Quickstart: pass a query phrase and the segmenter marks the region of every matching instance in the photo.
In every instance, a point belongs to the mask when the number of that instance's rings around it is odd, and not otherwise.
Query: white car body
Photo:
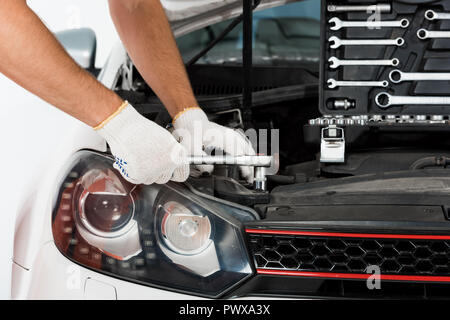
[[[2,157],[6,162],[3,167],[3,176],[1,210],[4,217],[2,245],[2,260],[0,264],[2,286],[0,297],[9,298],[9,276],[12,264],[11,298],[16,299],[179,299],[195,297],[135,284],[107,276],[76,265],[61,254],[54,244],[51,228],[51,215],[63,169],[72,155],[82,149],[106,151],[105,141],[86,125],[62,112],[21,88],[6,78],[0,77],[0,85],[3,101],[0,111],[2,122],[0,130]],[[241,11],[241,1],[233,0],[164,0],[163,2],[172,24],[175,35],[179,36],[200,28],[238,15]],[[117,43],[112,49],[99,48],[101,52],[112,51],[98,79],[109,88],[113,88],[118,74],[128,62],[127,54],[121,43]],[[263,1],[259,8],[261,9],[290,2],[285,0]],[[12,248],[12,234],[14,234],[14,248]],[[39,12],[39,5],[33,3]],[[106,1],[102,6],[106,7]]]

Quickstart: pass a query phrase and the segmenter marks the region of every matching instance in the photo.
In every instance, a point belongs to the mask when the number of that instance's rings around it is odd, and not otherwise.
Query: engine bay
[[[435,126],[432,130],[412,128],[408,131],[398,131],[391,125],[383,129],[378,126],[369,127],[376,122],[367,120],[367,126],[362,126],[353,120],[346,128],[346,158],[344,163],[322,163],[320,155],[320,144],[317,140],[319,124],[324,120],[330,123],[338,123],[335,118],[321,116],[317,108],[319,78],[313,68],[295,70],[284,68],[255,66],[260,83],[268,79],[265,86],[257,84],[253,91],[252,119],[251,126],[257,130],[278,129],[279,135],[279,169],[276,175],[267,175],[267,192],[260,192],[240,178],[237,166],[227,165],[216,165],[212,176],[191,177],[186,184],[202,193],[255,209],[262,218],[272,215],[281,208],[286,211],[286,203],[310,203],[314,205],[356,205],[368,197],[367,205],[380,203],[378,197],[386,199],[386,194],[375,196],[359,184],[370,183],[378,186],[380,192],[395,191],[398,197],[395,204],[410,204],[412,200],[410,186],[415,184],[417,193],[421,194],[428,189],[414,177],[426,172],[430,189],[437,190],[442,181],[431,177],[441,178],[450,160],[450,154],[447,150],[450,139],[443,139],[449,134],[444,124]],[[221,73],[230,75],[229,80],[223,77],[220,85],[204,76],[210,72],[212,66],[197,66],[189,73],[201,105],[212,121],[234,129],[246,129],[241,117],[242,97],[225,84],[238,81],[240,74],[236,67],[220,66]],[[170,128],[171,117],[136,71],[132,90],[119,90],[119,95],[131,102],[143,115],[164,127]],[[386,183],[387,176],[398,174],[403,178],[394,178],[392,186]],[[354,190],[342,188],[347,184],[359,186]],[[307,190],[316,192],[313,200]],[[438,205],[447,207],[442,198]],[[266,149],[271,151],[270,138]],[[208,88],[205,83],[211,83]]]
[[[321,61],[305,61],[287,66],[253,63],[246,52],[251,50],[251,39],[243,44],[242,65],[227,63],[219,64],[187,63],[187,69],[195,95],[211,121],[230,128],[243,130],[254,129],[257,133],[277,131],[277,138],[267,135],[258,142],[258,154],[274,156],[278,166],[276,174],[267,175],[267,185],[262,192],[240,178],[237,165],[216,165],[212,175],[191,177],[186,184],[201,192],[228,201],[256,209],[261,218],[265,218],[279,206],[299,199],[321,205],[334,198],[340,198],[329,205],[355,205],[370,192],[362,182],[371,183],[387,193],[395,191],[399,198],[391,203],[396,205],[409,204],[416,200],[409,198],[412,184],[418,186],[419,193],[427,191],[414,176],[426,173],[430,189],[445,189],[440,178],[446,175],[446,169],[450,161],[449,142],[450,134],[449,125],[450,117],[441,106],[430,113],[423,106],[419,109],[409,106],[392,108],[380,111],[366,101],[384,88],[358,87],[350,88],[343,85],[336,88],[329,87],[328,79],[333,77],[341,81],[351,77],[356,78],[360,75],[365,78],[383,74],[394,68],[421,66],[420,59],[413,60],[414,50],[426,51],[428,47],[422,42],[406,49],[381,47],[376,50],[361,46],[335,47],[328,37],[363,36],[385,37],[391,32],[401,31],[403,38],[415,43],[415,35],[410,24],[429,23],[424,14],[430,7],[426,4],[391,2],[382,14],[385,19],[407,18],[409,24],[385,27],[389,22],[381,22],[383,27],[375,30],[333,24],[346,19],[363,19],[367,12],[336,11],[323,0],[320,25]],[[171,117],[135,68],[131,67],[117,83],[117,92],[147,118],[171,130]],[[402,58],[394,65],[381,64],[379,60],[373,60],[378,66],[358,65],[354,60],[351,65],[344,65],[345,59],[355,59],[366,54],[378,59],[389,54]],[[385,195],[371,196],[367,204],[377,205]],[[362,186],[360,190],[351,190],[342,186],[347,184]],[[317,191],[317,198],[301,195],[313,190]],[[393,90],[398,87],[404,91],[405,86],[393,82]],[[446,202],[442,198],[436,205],[446,208]],[[212,47],[201,50],[197,58],[207,53]],[[349,197],[336,197],[345,191]],[[424,54],[422,58],[428,61],[430,54]],[[218,34],[216,45],[224,34]],[[315,39],[308,35],[303,41]],[[445,0],[438,2],[446,6]],[[359,1],[365,5],[368,1]],[[355,1],[348,1],[351,6]]]

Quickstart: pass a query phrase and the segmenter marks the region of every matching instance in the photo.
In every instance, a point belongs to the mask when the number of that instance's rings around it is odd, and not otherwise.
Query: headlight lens
[[[63,254],[74,261],[92,269],[131,281],[211,297],[219,296],[241,281],[250,276],[252,272],[242,236],[240,222],[226,212],[233,212],[238,219],[253,220],[252,214],[246,210],[229,206],[196,196],[183,186],[178,184],[143,186],[137,186],[124,181],[112,167],[112,160],[105,156],[84,150],[75,156],[60,187],[59,195],[54,209],[52,227],[55,243]]]
[[[210,238],[211,234],[211,223],[208,217],[195,214],[178,202],[173,201],[169,201],[158,208],[158,213],[162,216],[160,225],[161,227],[161,234],[167,246],[177,253],[190,255],[198,253],[205,249],[212,242]]]

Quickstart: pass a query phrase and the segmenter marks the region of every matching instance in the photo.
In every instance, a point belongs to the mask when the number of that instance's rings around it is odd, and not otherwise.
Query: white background
[[[13,242],[16,207],[19,200],[25,196],[27,183],[34,180],[35,185],[39,183],[38,175],[35,171],[36,163],[46,161],[37,157],[44,136],[43,132],[30,132],[30,122],[42,121],[42,131],[56,121],[58,114],[48,106],[37,106],[38,99],[4,77],[0,73],[0,170],[1,174],[0,189],[0,298],[5,299],[10,298],[10,283]],[[47,25],[51,31],[59,31],[70,28],[91,27],[96,33],[98,42],[97,53],[97,67],[102,67],[112,46],[119,39],[110,18],[106,0],[28,0],[29,4]]]
[[[28,4],[42,19],[50,30],[54,32],[69,29],[84,27],[89,27],[93,29],[97,36],[98,45],[97,60],[96,67],[101,67],[104,63],[111,47],[118,39],[112,22],[109,15],[109,11],[106,0],[27,0]]]

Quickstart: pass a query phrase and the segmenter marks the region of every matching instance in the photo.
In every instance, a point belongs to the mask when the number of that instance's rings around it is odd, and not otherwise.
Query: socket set
[[[348,117],[362,115],[399,115],[425,117],[435,115],[450,115],[450,0],[394,0],[377,2],[364,0],[351,0],[341,1],[322,0],[321,56],[320,95],[320,110],[322,114],[341,115]]]
[[[433,115],[429,116],[425,115],[400,115],[390,114],[382,115],[360,115],[356,116],[330,115],[326,115],[322,117],[310,120],[308,125],[315,126],[327,126],[334,125],[342,127],[353,126],[364,126],[372,124],[381,125],[404,124],[430,125],[441,124],[450,125],[450,116],[446,115]]]

